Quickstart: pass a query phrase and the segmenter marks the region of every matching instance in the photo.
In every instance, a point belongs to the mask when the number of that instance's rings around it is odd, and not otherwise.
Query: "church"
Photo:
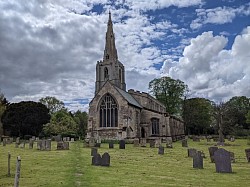
[[[175,141],[184,137],[184,122],[173,116],[169,116],[164,105],[153,97],[147,93],[133,90],[133,89],[126,91],[125,74],[125,67],[119,60],[117,50],[115,44],[115,36],[113,30],[113,25],[111,17],[111,13],[109,13],[109,17],[107,27],[105,48],[103,58],[101,61],[97,61],[96,70],[95,95],[89,105],[89,114],[87,134],[87,138],[92,137],[96,139],[107,140],[122,140],[120,139],[132,140],[136,138],[146,138],[148,141],[154,139],[170,140]]]

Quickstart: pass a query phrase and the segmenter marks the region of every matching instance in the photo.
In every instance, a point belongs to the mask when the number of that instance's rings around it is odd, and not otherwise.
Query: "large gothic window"
[[[109,94],[107,94],[102,98],[100,106],[100,127],[117,127],[118,125],[118,107],[116,102],[113,97]]]
[[[151,119],[152,129],[152,135],[159,135],[159,119],[155,118],[153,118]]]
[[[104,69],[104,78],[107,79],[108,79],[109,75],[108,74],[108,68],[106,66]]]

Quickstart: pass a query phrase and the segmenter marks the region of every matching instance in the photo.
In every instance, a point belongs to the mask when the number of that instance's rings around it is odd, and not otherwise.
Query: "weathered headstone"
[[[106,151],[102,156],[101,162],[101,166],[110,166],[110,156]]]
[[[136,138],[134,140],[134,147],[138,147],[139,145],[139,140],[140,139]]]
[[[25,148],[25,141],[23,141],[22,143],[21,141],[20,148]]]
[[[65,137],[63,137],[63,141],[66,142],[67,140],[67,138]]]
[[[62,141],[58,142],[57,143],[57,150],[69,150],[69,142],[65,142]]]
[[[120,140],[119,143],[119,149],[125,149],[125,140]]]
[[[69,141],[74,142],[75,141],[74,138],[70,138],[72,139]]]
[[[196,154],[193,155],[193,168],[203,169],[203,158],[201,152],[202,151],[196,151]]]
[[[14,187],[19,187],[19,180],[20,176],[21,162],[21,157],[19,156],[17,157],[16,170],[14,183]]]
[[[64,151],[65,150],[69,150],[69,142],[63,142]]]
[[[250,149],[245,149],[246,157],[248,162],[250,162]]]
[[[155,140],[151,140],[149,141],[150,147],[150,148],[154,148],[155,146]]]
[[[182,147],[188,147],[187,140],[188,139],[183,139],[182,142]]]
[[[217,152],[218,148],[219,147],[210,147],[208,148],[210,157],[212,163],[214,163],[214,154],[216,150]]]
[[[90,137],[89,140],[89,147],[94,147],[95,145],[95,141],[94,137]]]
[[[231,160],[230,153],[224,149],[221,148],[216,151],[215,150],[214,157],[215,164],[216,170],[216,172],[221,173],[232,173]]]
[[[188,157],[192,157],[192,158],[197,154],[197,150],[193,148],[189,148],[188,151]]]
[[[114,142],[110,141],[112,142],[109,142],[109,149],[113,149],[114,147]]]
[[[91,150],[91,156],[95,156],[98,152],[98,149],[94,147],[92,147]]]
[[[37,150],[41,150],[42,146],[42,140],[38,140],[37,143]]]
[[[100,148],[101,147],[101,143],[95,143],[94,147],[96,147]]]
[[[147,143],[146,145],[146,138],[141,138],[140,141],[140,146],[142,147],[146,147]]]
[[[45,150],[50,151],[51,149],[51,140],[46,140],[45,145]]]
[[[17,137],[16,139],[16,143],[19,144],[20,144],[20,137]]]
[[[233,136],[231,136],[230,139],[231,142],[234,142],[235,141],[235,137]]]
[[[54,137],[55,141],[57,142],[62,141],[61,135],[58,135]]]
[[[158,148],[160,147],[161,143],[161,139],[159,138],[160,139],[155,139],[155,147]]]
[[[34,136],[32,136],[32,140],[35,141],[36,137]]]
[[[96,155],[92,157],[92,165],[98,166],[102,164],[101,163],[102,159],[99,153],[96,154]]]
[[[29,149],[33,149],[33,143],[34,143],[33,139],[30,139],[29,142]]]
[[[3,140],[3,146],[6,146],[7,141],[5,137]]]
[[[158,154],[159,154],[163,155],[164,153],[164,147],[160,145],[158,148]]]
[[[46,150],[46,140],[42,140],[41,147],[40,151],[41,150]]]

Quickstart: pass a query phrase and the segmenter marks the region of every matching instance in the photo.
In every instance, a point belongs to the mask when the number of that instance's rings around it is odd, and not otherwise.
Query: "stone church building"
[[[115,36],[113,32],[113,26],[110,12],[107,27],[106,40],[103,58],[102,60],[97,62],[96,67],[95,95],[89,105],[89,116],[88,123],[87,138],[93,137],[105,140],[116,140],[125,139],[132,140],[135,138],[146,138],[147,140],[159,138],[164,139],[169,139],[174,141],[183,138],[184,134],[184,122],[172,116],[169,116],[163,104],[145,92],[135,91],[131,89],[126,92],[125,73],[125,69],[123,64],[119,61],[115,43]]]

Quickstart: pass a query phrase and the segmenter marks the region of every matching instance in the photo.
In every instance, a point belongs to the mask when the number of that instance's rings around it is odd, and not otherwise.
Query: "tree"
[[[165,106],[168,113],[173,114],[179,115],[182,113],[182,109],[184,94],[188,89],[187,85],[185,85],[183,81],[173,79],[169,77],[160,77],[162,78],[155,79],[151,81],[150,80],[149,87],[150,93],[154,95],[156,99],[163,103]]]
[[[48,97],[42,98],[40,99],[39,102],[45,105],[49,110],[50,114],[52,114],[56,112],[62,110],[60,109],[64,109],[64,103],[56,98],[54,97],[46,96]]]
[[[246,117],[246,123],[249,124],[250,124],[250,110],[249,110],[245,117]]]
[[[84,137],[86,133],[87,127],[88,118],[88,114],[86,112],[82,112],[79,110],[73,114],[73,118],[74,120],[78,125],[78,135],[82,137]]]
[[[11,135],[14,136],[18,136],[31,135],[38,136],[39,134],[42,130],[43,124],[45,124],[49,122],[50,118],[49,111],[46,107],[46,106],[38,102],[28,101],[24,101],[17,103],[13,103],[8,106],[7,107],[3,114],[2,118],[3,128],[11,131]]]
[[[196,135],[212,133],[213,130],[211,126],[212,120],[212,113],[213,109],[212,107],[212,103],[210,100],[203,98],[192,98],[184,101],[184,105],[183,118],[185,123],[186,129],[188,134],[198,134]]]
[[[59,134],[67,136],[77,136],[78,130],[78,126],[76,122],[74,120],[72,115],[65,109],[62,109],[52,114],[52,116],[50,122],[45,125],[44,124],[43,132],[47,135],[57,135]]]
[[[3,114],[6,109],[6,108],[9,104],[9,103],[6,98],[5,98],[3,93],[0,92],[0,136],[3,135],[3,127],[1,121],[1,119]]]

